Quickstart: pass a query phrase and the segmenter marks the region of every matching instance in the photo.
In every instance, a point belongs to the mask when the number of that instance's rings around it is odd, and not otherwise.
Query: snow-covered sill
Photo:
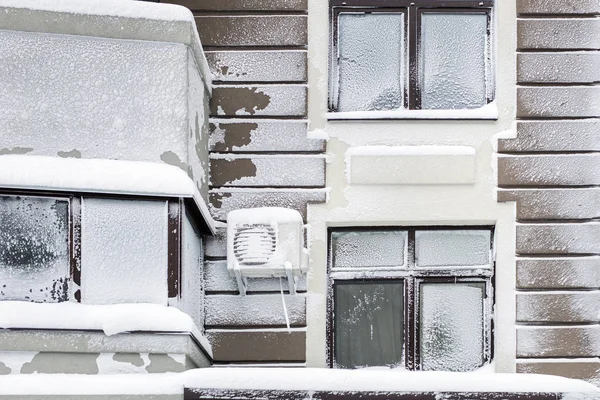
[[[254,390],[333,391],[342,393],[351,391],[388,392],[450,392],[467,393],[471,392],[526,393],[568,393],[579,399],[599,399],[600,389],[590,383],[561,377],[531,374],[482,374],[443,372],[417,372],[370,370],[345,370],[306,368],[283,368],[204,368],[191,370],[177,374],[167,374],[76,375],[35,374],[31,375],[11,375],[0,378],[0,395],[137,395],[182,394],[184,387],[196,390],[242,390],[246,392]]]
[[[0,328],[27,329],[43,329],[73,331],[101,331],[108,336],[129,332],[152,332],[189,333],[197,340],[207,354],[212,358],[212,351],[210,343],[197,327],[190,316],[176,308],[155,304],[132,304],[88,305],[68,302],[55,304],[12,301],[0,301]]]
[[[339,120],[498,120],[499,114],[496,103],[493,102],[483,107],[475,109],[445,110],[408,110],[378,111],[339,112],[330,112],[326,114],[327,119],[332,121]]]

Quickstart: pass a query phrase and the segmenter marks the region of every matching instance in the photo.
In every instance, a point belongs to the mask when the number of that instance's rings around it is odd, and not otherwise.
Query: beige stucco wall
[[[516,8],[514,0],[497,1],[495,10],[496,64],[496,99],[499,115],[498,120],[458,121],[391,120],[387,121],[327,121],[328,37],[328,1],[309,0],[309,108],[310,130],[324,130],[328,136],[327,186],[331,189],[329,202],[325,204],[309,205],[308,222],[311,226],[310,248],[311,262],[308,285],[307,328],[307,367],[326,367],[327,228],[343,226],[472,225],[496,225],[495,359],[496,372],[513,372],[515,368],[515,274],[514,268],[515,218],[514,203],[498,203],[496,199],[495,143],[498,136],[514,136],[513,129],[515,118],[515,93]],[[348,184],[346,172],[346,153],[350,148],[370,145],[405,146],[467,146],[475,149],[475,183],[460,182],[456,171],[444,172],[444,153],[438,160],[430,155],[422,159],[422,165],[431,168],[431,164],[440,161],[438,172],[443,184],[430,183],[426,185],[390,180],[383,184]],[[412,162],[415,173],[419,172],[419,160]]]

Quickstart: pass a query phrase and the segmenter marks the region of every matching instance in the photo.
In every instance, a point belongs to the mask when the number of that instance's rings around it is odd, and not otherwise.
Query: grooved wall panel
[[[237,283],[234,277],[230,276],[227,267],[226,261],[209,261],[205,262],[205,290],[212,293],[221,292],[225,292],[229,293],[238,291]],[[259,292],[280,292],[280,284],[278,279],[267,279],[257,278],[249,280],[248,293]],[[298,291],[307,291],[307,278],[304,274],[298,281],[297,286]],[[286,282],[284,280],[284,292],[287,292]]]
[[[225,155],[221,156],[212,155],[210,162],[210,186],[225,187],[319,187],[325,185],[325,159],[320,156],[279,156],[275,157],[265,156],[244,156],[240,155],[232,156]]]
[[[600,20],[593,18],[564,18],[560,19],[552,18],[537,18],[533,19],[518,19],[517,45],[519,49],[577,49],[596,50],[600,49]]]
[[[575,258],[543,259],[521,259],[517,260],[517,288],[530,289],[553,289],[557,290],[561,289],[566,290],[576,288],[600,288],[600,257],[577,257]]]
[[[561,223],[559,224],[537,224],[517,225],[516,240],[516,250],[518,254],[589,254],[600,255],[600,223]]]
[[[204,15],[195,17],[196,23],[202,44],[205,48],[214,47],[221,47],[266,46],[305,46],[307,42],[307,17],[303,15],[233,15],[226,16]]]
[[[301,50],[261,51],[252,50],[248,51],[206,51],[206,57],[215,81],[220,82],[293,82],[303,82],[307,80],[307,51]]]
[[[206,297],[206,320],[205,325],[212,327],[250,326],[286,326],[285,313],[280,293],[264,295],[249,295],[245,296],[233,295],[214,295]],[[285,301],[286,309],[289,320],[291,326],[306,326],[306,296],[298,295],[285,295]],[[286,287],[288,282],[283,282]]]
[[[252,153],[273,152],[323,152],[325,148],[325,141],[321,139],[312,139],[307,136],[307,122],[300,120],[271,120],[249,119],[244,120],[228,119],[213,119],[209,126],[210,136],[209,146],[211,151],[220,152]]]
[[[519,87],[517,90],[517,116],[531,118],[558,118],[562,117],[573,118],[600,117],[600,86],[578,86],[556,87],[537,87]]]
[[[570,359],[556,360],[552,359],[520,360],[517,361],[517,373],[527,373],[542,374],[562,376],[573,379],[583,379],[600,387],[600,360],[592,358],[586,359]]]
[[[600,354],[600,291],[600,167],[600,17],[600,0],[517,0],[517,112],[516,137],[498,139],[498,201],[516,201],[516,266],[517,372],[546,373],[587,380],[600,386],[600,370],[597,358]]]
[[[498,152],[536,152],[540,151],[549,152],[553,152],[600,151],[600,119],[561,120],[517,121],[517,137],[509,139],[499,139],[498,144]]]
[[[600,218],[600,189],[596,188],[569,188],[567,189],[537,189],[515,190],[504,190],[498,193],[498,199],[501,201],[517,201],[517,219],[522,220],[573,220],[580,219],[584,220]]]
[[[600,291],[590,291],[588,292],[554,292],[550,293],[538,292],[517,293],[516,303],[517,309],[517,321],[524,322],[550,322],[554,323],[595,322],[599,322],[600,320],[598,313],[600,309]]]
[[[600,154],[576,154],[574,155],[540,155],[514,156],[501,156],[498,160],[499,171],[498,182],[500,186],[581,186],[600,185]]]
[[[212,117],[217,116],[283,116],[304,117],[306,114],[307,106],[306,102],[307,96],[307,89],[306,85],[268,85],[263,86],[215,86],[213,89],[213,95],[210,105],[210,112]]]
[[[281,206],[299,211],[306,220],[307,204],[312,203],[322,203],[326,201],[327,197],[327,193],[326,189],[285,189],[278,190],[272,189],[263,189],[254,191],[248,190],[241,191],[237,190],[229,190],[226,188],[214,189],[209,192],[209,205],[214,218],[221,221],[226,221],[227,213],[233,210],[242,208],[269,207]]]
[[[274,331],[221,331],[207,330],[206,335],[212,346],[214,358],[215,362],[229,362],[233,361],[260,362],[300,362],[305,361],[306,347],[306,331],[293,330],[291,333],[286,330]]]
[[[517,2],[517,12],[522,14],[526,13],[531,14],[589,14],[600,13],[600,3],[596,0],[521,0]]]
[[[555,53],[519,53],[517,56],[517,80],[522,83],[591,83],[600,81],[600,53],[596,52],[583,52]]]
[[[600,326],[596,325],[589,326],[562,326],[558,327],[548,326],[517,326],[517,357],[597,357],[600,352]]]

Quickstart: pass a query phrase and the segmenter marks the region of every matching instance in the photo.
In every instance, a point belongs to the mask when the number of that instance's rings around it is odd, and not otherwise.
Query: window
[[[334,112],[361,112],[425,110],[465,110],[481,108],[494,100],[491,35],[492,0],[477,1],[455,0],[330,0],[331,18],[331,62],[329,111]]]
[[[20,300],[42,302],[60,302],[68,300],[69,294],[70,259],[69,242],[69,202],[67,198],[42,197],[27,197],[7,195],[0,195],[0,300]]]
[[[490,362],[492,354],[493,258],[492,254],[493,232],[492,227],[448,227],[417,228],[350,229],[337,229],[330,232],[329,295],[328,309],[330,314],[328,327],[330,366],[341,368],[377,366],[400,367],[413,370],[472,371]]]

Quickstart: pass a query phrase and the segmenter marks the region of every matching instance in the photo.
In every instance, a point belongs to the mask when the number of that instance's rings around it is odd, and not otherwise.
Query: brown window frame
[[[483,365],[488,365],[494,358],[494,322],[493,307],[495,303],[495,261],[493,255],[495,228],[490,226],[399,226],[397,227],[348,227],[328,229],[328,283],[326,333],[327,363],[330,368],[338,368],[335,358],[335,290],[338,282],[347,282],[363,283],[387,281],[395,281],[403,284],[404,301],[403,330],[403,365],[406,370],[421,370],[419,315],[419,284],[424,283],[468,283],[485,282],[484,313],[484,336]],[[492,253],[490,268],[484,269],[469,267],[460,268],[434,267],[417,267],[415,261],[415,246],[416,232],[431,231],[454,231],[490,231],[490,249]],[[336,271],[334,265],[333,234],[339,232],[384,232],[387,231],[407,231],[407,239],[405,259],[406,265],[395,267],[368,267],[352,269],[341,268]],[[366,270],[370,276],[366,277]]]
[[[338,108],[339,92],[339,65],[338,26],[340,13],[347,12],[366,13],[405,12],[405,53],[407,60],[402,61],[407,72],[405,77],[403,98],[404,104],[403,110],[413,111],[422,109],[421,94],[421,85],[422,81],[419,56],[421,47],[421,21],[423,12],[465,13],[485,13],[487,17],[487,39],[492,49],[489,59],[486,63],[492,75],[494,74],[493,62],[492,17],[495,0],[484,0],[480,1],[466,0],[329,0],[330,28],[330,45],[329,58],[330,62],[329,79],[328,111],[334,113],[340,112]],[[495,84],[491,83],[491,87],[486,87],[486,103],[489,104],[495,100]]]
[[[0,192],[0,196],[31,197],[38,197],[59,199],[68,201],[68,218],[69,224],[68,231],[70,268],[69,275],[70,281],[69,286],[69,301],[81,302],[81,206],[83,198],[91,198],[121,200],[154,201],[163,201],[168,203],[167,242],[167,285],[169,302],[175,304],[181,299],[182,291],[181,281],[182,277],[182,230],[183,218],[189,217],[194,227],[201,235],[209,233],[209,229],[200,212],[194,204],[192,199],[161,196],[143,196],[77,192],[72,193],[53,191],[2,188]]]

